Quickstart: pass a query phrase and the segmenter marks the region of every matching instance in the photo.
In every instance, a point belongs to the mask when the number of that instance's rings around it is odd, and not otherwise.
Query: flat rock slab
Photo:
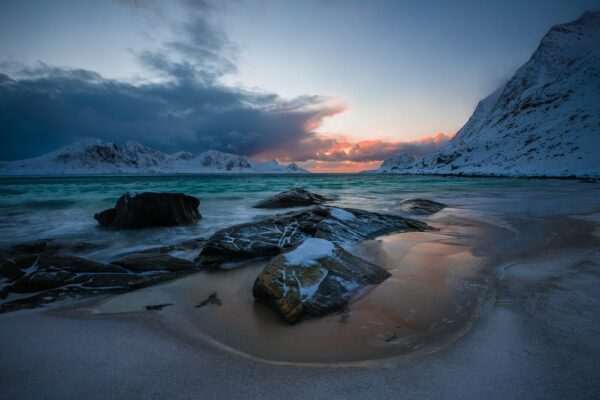
[[[40,306],[69,296],[90,294],[123,292],[148,286],[185,275],[200,269],[193,262],[163,253],[134,253],[108,264],[98,262],[63,252],[82,251],[95,248],[94,244],[88,242],[44,239],[15,245],[0,251],[0,312]],[[202,239],[196,239],[164,247],[171,250],[185,249],[203,244]]]
[[[285,250],[296,246],[308,238],[320,238],[339,243],[351,242],[370,238],[389,233],[409,231],[423,231],[433,228],[422,222],[396,215],[383,214],[361,210],[322,206],[317,206],[307,210],[286,213],[268,217],[262,220],[233,226],[219,231],[208,239],[195,262],[201,265],[216,267],[224,263],[242,261],[254,258],[272,256],[276,255]]]
[[[285,191],[263,200],[254,205],[255,208],[280,208],[295,207],[315,205],[321,204],[332,199],[330,199],[321,195],[313,193],[301,188],[297,188]]]
[[[406,212],[418,215],[430,215],[438,212],[443,209],[447,207],[445,204],[425,199],[408,199],[399,203],[395,208],[400,211]]]
[[[258,276],[253,287],[253,295],[257,301],[266,303],[272,308],[285,320],[289,322],[297,321],[304,313],[315,315],[323,315],[342,310],[350,303],[365,293],[369,288],[382,282],[391,275],[386,270],[361,258],[354,256],[332,242],[322,239],[310,238],[296,248],[273,258]]]
[[[166,254],[144,252],[142,253],[133,253],[112,262],[114,264],[125,268],[131,271],[136,272],[165,271],[186,271],[196,269],[198,266],[193,262]]]
[[[137,229],[147,227],[154,227],[184,225],[193,224],[201,218],[198,209],[200,202],[197,198],[180,193],[140,192],[128,192],[119,198],[114,208],[108,209],[93,215],[101,226],[114,229]]]

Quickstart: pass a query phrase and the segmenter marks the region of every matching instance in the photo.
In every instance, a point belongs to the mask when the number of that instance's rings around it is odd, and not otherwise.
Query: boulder
[[[258,276],[253,287],[253,295],[257,301],[267,303],[286,321],[293,322],[297,320],[305,313],[316,315],[323,315],[344,309],[349,303],[358,298],[374,285],[381,283],[391,275],[386,270],[361,258],[352,255],[333,242],[311,237],[295,248],[272,259]]]
[[[397,210],[406,212],[418,215],[430,215],[438,212],[443,209],[447,207],[445,204],[425,199],[420,199],[408,199],[401,202],[395,207]]]
[[[192,224],[201,218],[198,209],[200,202],[197,198],[180,193],[136,192],[129,192],[119,198],[114,208],[108,209],[94,215],[101,226],[116,229],[137,229],[146,227],[169,226]]]
[[[321,204],[331,199],[315,193],[313,193],[301,188],[295,188],[290,190],[282,192],[259,202],[253,207],[258,208],[281,208],[305,206]]]
[[[279,254],[284,250],[297,246],[306,239],[311,237],[324,239],[339,243],[357,241],[391,233],[407,231],[421,231],[431,229],[428,225],[422,222],[396,215],[389,215],[355,209],[351,209],[323,206],[317,206],[307,210],[290,212],[265,218],[259,221],[237,225],[218,231],[208,239],[199,255],[195,260],[197,264],[208,266],[218,266],[224,263],[242,261],[254,258],[272,256]]]

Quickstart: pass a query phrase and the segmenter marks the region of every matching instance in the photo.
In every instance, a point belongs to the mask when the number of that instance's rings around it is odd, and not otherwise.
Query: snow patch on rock
[[[285,254],[285,259],[288,264],[309,266],[314,264],[319,259],[332,256],[335,248],[333,243],[327,240],[316,238],[309,238],[293,250]]]

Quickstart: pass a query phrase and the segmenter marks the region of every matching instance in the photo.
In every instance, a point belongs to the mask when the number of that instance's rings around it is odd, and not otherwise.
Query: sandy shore
[[[400,358],[351,367],[326,367],[277,365],[256,361],[227,351],[172,327],[160,312],[131,312],[91,315],[87,312],[96,306],[97,300],[58,305],[49,309],[0,314],[0,399],[107,399],[134,398],[157,399],[169,398],[184,399],[254,398],[267,399],[325,398],[492,399],[594,399],[600,397],[600,298],[597,293],[600,286],[600,207],[592,201],[589,205],[565,214],[551,208],[511,217],[505,212],[498,237],[473,249],[473,253],[485,262],[483,273],[491,284],[483,307],[466,332],[443,346],[427,348]],[[498,214],[482,210],[482,219],[497,219]]]

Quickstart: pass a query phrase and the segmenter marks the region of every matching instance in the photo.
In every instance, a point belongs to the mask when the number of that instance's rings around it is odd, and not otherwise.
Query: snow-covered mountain
[[[172,154],[167,154],[132,141],[119,145],[96,139],[91,139],[78,142],[42,156],[30,159],[5,162],[0,162],[0,175],[46,175],[111,174],[181,173],[309,173],[295,164],[286,166],[280,165],[274,160],[263,163],[254,161],[242,156],[210,150],[197,155],[187,152],[179,152]]]
[[[586,12],[577,20],[551,28],[529,60],[522,66],[508,82],[480,102],[469,120],[450,142],[438,152],[414,163],[401,173],[498,175],[521,176],[600,176],[600,12]]]
[[[411,166],[415,159],[412,155],[405,153],[401,153],[393,157],[388,159],[383,162],[379,168],[372,172],[388,173],[397,172],[402,172]]]

